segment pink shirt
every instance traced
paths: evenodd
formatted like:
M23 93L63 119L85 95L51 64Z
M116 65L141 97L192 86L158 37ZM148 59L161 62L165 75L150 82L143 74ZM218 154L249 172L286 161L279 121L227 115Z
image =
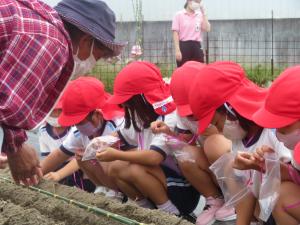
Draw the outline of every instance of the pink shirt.
M202 41L202 30L201 28L203 20L203 14L199 11L196 12L192 14L188 13L185 9L176 13L172 23L172 31L177 31L179 34L179 40L182 41L187 41L191 40L196 41Z

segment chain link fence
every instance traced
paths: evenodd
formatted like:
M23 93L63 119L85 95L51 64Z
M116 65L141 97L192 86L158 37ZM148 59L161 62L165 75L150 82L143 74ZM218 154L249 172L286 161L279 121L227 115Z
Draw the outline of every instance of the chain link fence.
M205 55L206 63L209 63L221 60L227 60L234 61L242 65L245 69L250 79L262 86L266 85L282 72L287 67L298 64L300 61L300 40L291 39L285 40L279 40L273 41L271 37L267 39L254 38L247 34L231 35L235 38L230 38L230 34L219 35L218 38L209 38L217 36L212 34L207 34L204 38L202 45ZM163 77L170 77L176 67L175 60L175 56L172 39L170 36L160 41L143 41L142 46L143 54L139 60L146 60L156 64L161 70ZM137 43L128 43L118 62L110 64L100 61L91 73L105 83L107 91L112 91L114 78L121 69L127 64L130 57L131 47Z

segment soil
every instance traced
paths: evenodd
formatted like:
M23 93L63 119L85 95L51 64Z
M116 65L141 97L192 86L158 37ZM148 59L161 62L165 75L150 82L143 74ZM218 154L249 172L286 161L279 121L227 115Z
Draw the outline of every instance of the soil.
M81 225L85 224L94 225L116 225L123 224L110 218L94 214L78 207L64 202L60 200L29 189L28 188L5 182L0 179L0 225L35 225L39 224L48 225L56 224L61 225ZM115 200L107 198L98 194L90 194L75 188L65 186L46 181L42 181L37 187L70 199L79 201L86 204L95 206L104 210L118 214L145 224L166 225L190 225L192 224L182 219L157 210L149 210L141 208L132 203L122 204ZM2 172L0 175L7 177L7 173Z
M34 225L38 224L51 225L55 225L57 224L62 225L66 224L62 222L60 223L59 223L48 217L43 215L37 210L33 208L28 208L19 206L7 201L0 200L0 225L21 225L19 224L26 225Z

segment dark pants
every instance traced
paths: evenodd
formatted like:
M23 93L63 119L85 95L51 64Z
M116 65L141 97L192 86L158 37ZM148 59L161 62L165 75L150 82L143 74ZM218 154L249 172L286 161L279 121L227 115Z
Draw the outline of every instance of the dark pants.
M198 204L200 197L200 193L194 188L189 183L186 179L173 170L165 166L161 165L161 167L166 177L167 181L167 186L168 186L167 190L168 196L171 201L177 208L181 214L182 215L187 215L193 212L193 211L196 207Z
M182 66L185 62L190 61L196 61L204 63L204 54L202 49L201 48L201 43L197 41L180 41L179 44L180 49L182 56L182 60L180 61L176 61L178 67Z
M276 225L276 223L272 215L271 215L267 222L263 224L266 225Z

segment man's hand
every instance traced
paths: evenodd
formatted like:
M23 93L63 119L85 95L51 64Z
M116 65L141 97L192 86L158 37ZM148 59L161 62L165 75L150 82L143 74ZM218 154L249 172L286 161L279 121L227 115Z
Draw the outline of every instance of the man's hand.
M9 167L11 171L12 176L14 180L18 185L21 182L27 186L32 185L37 185L39 181L42 177L42 172L37 154L34 148L24 143L17 152L8 152L7 155Z
M110 162L118 159L118 153L120 153L120 151L110 147L108 147L108 148L99 152L97 152L96 157L98 161L106 162Z
M8 161L7 156L0 155L0 169L5 169L7 166Z

